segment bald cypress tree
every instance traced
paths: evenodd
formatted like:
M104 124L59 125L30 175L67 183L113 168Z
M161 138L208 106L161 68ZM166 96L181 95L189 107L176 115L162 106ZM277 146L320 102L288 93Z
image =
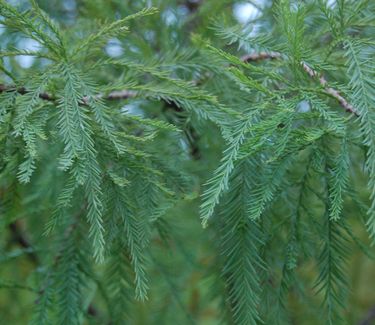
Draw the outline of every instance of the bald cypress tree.
M353 324L363 319L363 325L374 320L368 311L375 300L370 294L363 304L362 289L375 286L359 274L374 272L372 241L375 237L375 98L374 31L375 3L367 0L337 1L138 1L71 0L59 1L0 1L0 215L1 235L0 248L0 319L7 324L292 324Z

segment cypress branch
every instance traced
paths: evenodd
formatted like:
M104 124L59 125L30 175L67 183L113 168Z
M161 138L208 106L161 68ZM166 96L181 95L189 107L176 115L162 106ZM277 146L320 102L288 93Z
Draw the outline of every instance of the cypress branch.
M350 285L364 285L355 270L373 267L362 256L373 258L369 241L374 236L375 168L373 36L375 7L370 0L300 2L285 0L267 4L220 1L158 1L157 9L132 1L76 1L72 7L65 1L30 0L18 3L0 0L1 41L0 88L0 262L4 279L0 281L2 305L12 312L2 316L5 323L36 324L171 324L200 323L266 324L312 323L342 324L364 318L368 308L356 291L350 292ZM244 16L250 8L255 16Z

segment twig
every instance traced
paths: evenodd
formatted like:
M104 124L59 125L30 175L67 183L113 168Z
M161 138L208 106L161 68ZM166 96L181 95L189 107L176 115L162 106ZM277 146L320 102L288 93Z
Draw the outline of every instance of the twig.
M128 90L123 90L119 91L113 91L106 95L100 94L95 95L94 98L98 99L113 100L121 100L131 98L132 98L138 95L136 91ZM30 91L23 87L8 86L1 84L0 85L0 93L5 92L16 92L21 95L24 95L30 93ZM44 93L39 93L39 98L43 100L54 102L58 99L57 98L47 93L43 92ZM82 103L82 105L88 105L89 101L89 97L84 97Z
M31 91L29 91L23 87L9 86L2 84L0 84L0 93L5 92L16 92L22 95L24 95L30 92ZM56 98L47 93L39 93L39 98L48 101L55 101L56 99Z
M338 100L340 104L346 111L351 113L355 115L355 116L359 116L358 112L357 111L354 107L354 106L349 103L337 90L333 88L328 86L328 82L325 78L324 76L320 75L314 70L310 67L304 62L301 63L302 67L311 78L315 78L319 77L319 83L323 86L326 93L331 96Z
M281 58L281 53L277 52L261 52L257 53L253 53L242 56L241 59L244 62L258 61L268 59L274 60L272 59L277 59Z
M9 228L12 234L12 240L17 243L17 244L23 248L27 249L31 249L31 251L27 255L30 260L35 264L38 265L40 261L31 244L29 240L23 232L19 223L19 219L9 225Z
M106 96L101 96L101 98L103 98L107 100L116 100L127 99L132 98L137 96L137 92L136 91L128 90L122 90L120 91L115 91L111 92Z
M327 79L322 75L320 75L317 71L313 69L306 63L302 61L301 65L303 69L310 77L314 79L319 78L319 82L324 89L324 92L330 96L336 99L343 108L348 112L353 114L358 117L359 115L357 109L346 100L339 92L339 91L331 87L329 87ZM258 53L253 53L242 56L241 59L244 62L251 62L269 59L273 60L282 58L282 54L278 52L260 52Z

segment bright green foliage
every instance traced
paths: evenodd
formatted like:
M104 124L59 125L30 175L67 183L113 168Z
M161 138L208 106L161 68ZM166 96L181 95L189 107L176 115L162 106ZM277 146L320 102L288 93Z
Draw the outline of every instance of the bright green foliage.
M370 241L375 238L375 24L375 3L367 0L307 1L192 1L21 0L0 2L0 254L0 320L7 324L252 324L357 324L374 302L363 303L362 282L375 293L374 286L358 273L358 264L374 270L373 257ZM245 8L252 8L258 14L242 22Z

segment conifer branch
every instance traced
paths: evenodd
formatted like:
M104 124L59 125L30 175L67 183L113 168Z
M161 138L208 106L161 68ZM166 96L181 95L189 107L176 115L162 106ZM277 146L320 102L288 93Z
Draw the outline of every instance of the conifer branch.
M155 9L99 0L70 8L39 6L36 0L14 5L0 0L1 40L5 47L0 53L0 186L5 190L0 192L0 224L5 240L0 262L11 263L9 271L24 263L33 287L24 286L21 276L7 271L10 280L0 281L0 288L29 290L34 292L15 291L16 301L5 299L5 303L15 309L11 323L24 323L23 306L35 298L29 325L78 325L85 321L104 324L145 323L193 323L203 318L211 323L225 322L240 325L299 323L301 314L293 309L297 298L304 314L311 312L313 322L334 324L355 319L363 325L374 321L371 303L364 314L347 309L351 261L351 247L355 245L370 257L369 246L358 238L359 222L368 227L370 240L375 235L375 71L373 65L374 43L372 33L375 10L369 0L301 3L293 7L288 0L265 6L246 1L257 9L245 24L240 20L244 4L210 0L171 0ZM208 234L192 218L198 213L196 196L201 197L200 213L203 225L212 224ZM180 299L177 290L193 287L194 307L188 299ZM150 289L152 299L142 306L133 300L146 300ZM217 165L213 176L204 184L210 170ZM178 272L164 272L159 266L172 268ZM200 280L203 275L210 281L210 288ZM310 289L314 277L316 298ZM22 56L31 58L28 69ZM164 285L157 276L169 277ZM220 298L221 304L205 305ZM44 226L47 237L39 238ZM209 17L219 17L214 24ZM193 236L197 241L184 240ZM174 312L179 305L182 313Z
M319 78L319 82L324 89L324 92L328 95L336 99L343 108L348 112L353 114L358 117L359 115L357 109L344 98L337 89L330 87L326 78L310 67L307 63L302 61L301 65L304 71L313 79ZM248 54L241 57L241 61L246 63L267 60L274 60L282 58L282 53L273 51L269 52L261 51L262 52ZM138 92L124 89L125 90L113 91L106 95L100 94L95 95L95 99L114 100L122 100L136 97ZM29 91L23 87L7 86L0 83L0 92L8 92L15 91L22 95L29 93ZM55 97L47 93L40 93L39 98L43 100L52 101L56 101ZM88 98L84 97L82 105L88 105Z
M9 228L12 233L13 240L19 244L23 248L28 249L32 249L27 256L31 259L30 260L36 265L40 265L40 260L33 247L30 241L20 227L19 221L17 220L9 225ZM98 311L94 305L90 304L87 309L88 314L94 317L98 317ZM66 234L66 238L70 238L69 237L72 231L76 228L77 224L73 224L67 229ZM57 265L61 255L61 251L54 259L54 266ZM38 291L39 297L42 295L44 294L45 288ZM39 298L35 301L37 305L39 301Z
M100 100L102 99L112 101L121 100L125 100L131 98L135 98L138 94L138 92L132 90L128 90L124 89L124 90L113 91L106 95L100 93L93 96L93 100ZM189 144L190 148L190 152L193 159L198 160L201 156L201 154L197 143L199 139L199 137L196 131L193 127L189 126L186 132L186 138ZM21 95L25 95L31 92L24 87L8 86L0 83L0 93L5 92L16 92ZM39 93L38 97L43 100L52 102L56 102L57 98L52 95L45 92L41 92L43 93ZM181 112L184 110L175 103L163 100L166 108L169 108L176 112ZM89 96L87 96L82 98L81 105L86 106L90 106L90 100Z
M304 71L313 79L319 78L319 82L324 89L324 92L330 96L336 99L339 103L346 111L351 113L358 117L359 115L357 109L344 98L339 92L339 91L329 86L327 80L324 76L319 74L316 70L312 69L307 63L302 61L301 65ZM282 58L282 54L278 52L265 52L261 52L248 54L241 57L241 60L246 63L270 59L271 60L280 59Z
M52 270L58 268L64 253L67 247L60 247L56 255L54 256L51 268L47 274L44 286L38 291L38 297L35 302L36 305L38 305L42 299L48 289L48 285L51 277L52 277ZM73 233L75 232L79 225L77 220L82 216L84 212L87 207L85 203L80 209L76 215L73 218L75 221L68 226L65 230L63 236L63 242L64 244L69 241L73 240L72 237ZM90 302L86 310L87 314L93 317L99 317L100 314L97 308Z

